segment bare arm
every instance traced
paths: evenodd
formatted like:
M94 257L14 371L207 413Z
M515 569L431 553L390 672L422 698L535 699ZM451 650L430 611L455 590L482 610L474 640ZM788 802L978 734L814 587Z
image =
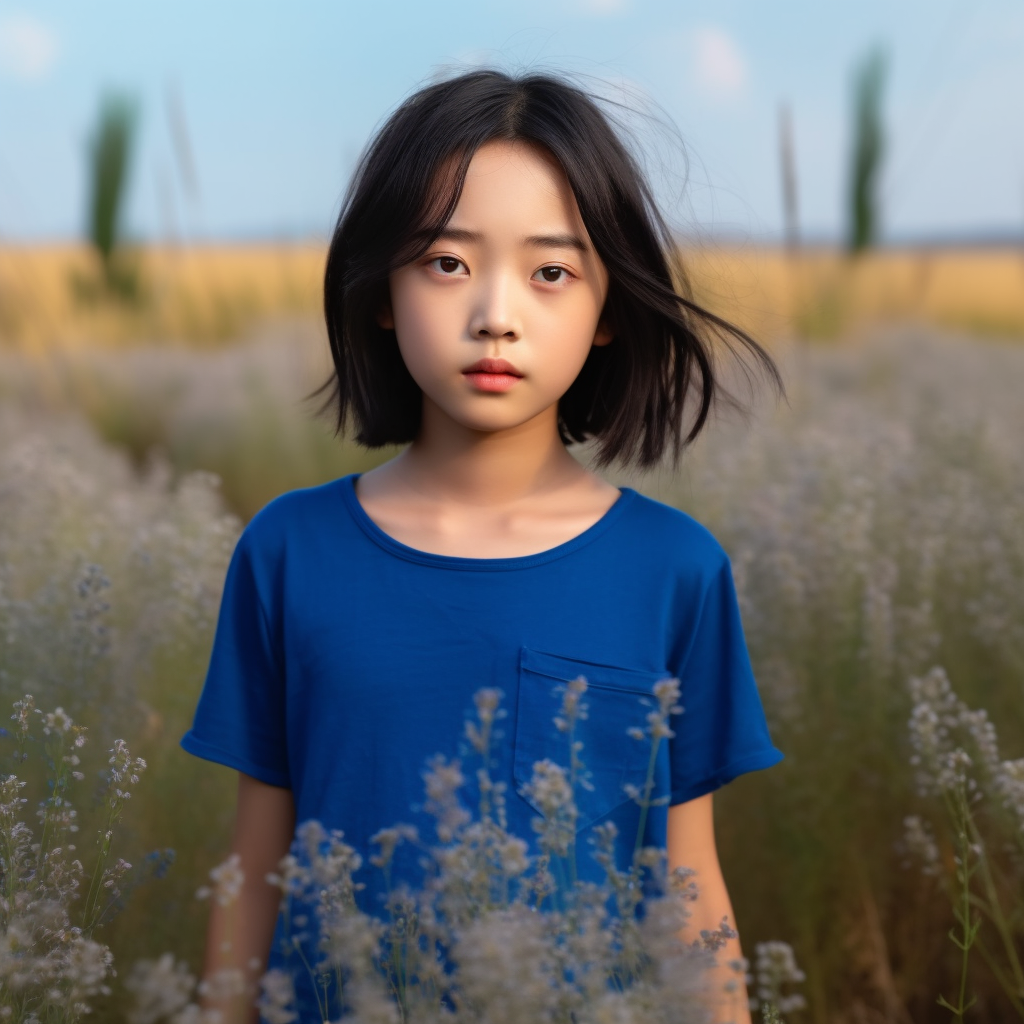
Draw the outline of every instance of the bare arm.
M731 927L736 930L735 918L720 866L714 837L712 793L669 808L667 841L668 870L683 866L693 869L699 894L696 901L688 905L692 913L685 927L678 933L686 944L699 939L701 930L717 931L723 917L727 917ZM750 1024L751 1018L743 973L731 969L728 964L743 957L738 937L728 941L715 955L718 965L712 973L711 983L716 994L713 1019L716 1024ZM725 990L727 982L734 982L736 987L731 994Z
M266 874L277 869L279 861L287 852L293 835L295 814L292 792L288 789L268 785L240 772L236 818L231 850L240 857L244 880L237 898L227 907L213 901L207 934L204 979L213 979L218 971L241 969L247 979L259 978L265 971L279 906L280 891L265 881ZM204 1008L216 1008L223 1013L222 1024L256 1024L259 1018L251 995L223 999L211 993L202 1000ZM258 961L257 970L250 967L251 961Z

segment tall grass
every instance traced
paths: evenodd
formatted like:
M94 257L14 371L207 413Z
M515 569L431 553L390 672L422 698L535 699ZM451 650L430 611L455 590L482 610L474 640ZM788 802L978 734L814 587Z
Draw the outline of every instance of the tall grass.
M122 450L140 471L152 460L162 461L175 477L199 468L218 474L221 492L232 510L245 520L281 491L334 478L346 472L375 465L392 452L371 453L333 437L333 424L311 417L315 405L302 400L327 372L326 341L306 320L275 324L243 345L200 352L150 346L112 352L66 353L38 361L0 352L0 402L41 416L69 412L85 416L102 439Z
M104 282L109 290L125 296L131 295L136 287L132 268L121 259L124 211L138 117L136 104L129 96L112 92L102 98L94 136L90 142L88 157L89 184L88 237L100 258Z
M875 243L879 232L878 183L886 142L882 117L882 100L887 61L884 51L877 47L866 55L855 71L853 86L853 108L851 153L849 175L849 208L848 249L857 254Z
M78 417L36 416L0 405L0 694L6 707L27 692L47 711L59 706L87 731L90 749L106 750L120 737L149 764L143 793L133 803L111 857L123 857L143 871L146 853L173 847L177 861L164 881L141 887L133 896L133 916L117 918L105 933L117 960L175 946L194 959L200 954L202 917L192 898L199 877L219 858L227 836L234 786L228 772L211 772L176 747L178 739L189 723L208 655L223 577L240 523L226 512L214 478L202 473L186 476L172 489L168 470L157 466L140 478L125 456L102 444ZM90 814L92 783L86 781L83 814Z
M668 873L664 848L640 847L643 813L631 865L621 871L614 824L596 828L593 853L607 875L599 885L566 879L565 860L575 861L576 781L586 777L573 738L575 721L586 716L585 679L565 682L561 712L549 725L568 731L572 768L545 759L536 763L528 790L542 813L533 820L541 852L530 856L527 840L505 830L504 784L489 779L495 723L504 716L500 691L481 687L474 696L478 721L466 720L464 734L480 761L479 818L464 806L459 794L466 782L459 759L433 758L423 779L439 845L430 845L410 826L397 824L376 833L371 864L390 878L391 859L399 843L412 842L435 861L430 879L420 891L397 885L388 896L389 923L364 913L354 900L363 854L315 821L303 822L271 882L280 888L292 939L307 955L258 979L259 961L215 970L200 981L172 952L133 961L120 994L131 994L128 1024L178 1024L234 1018L227 1006L256 1003L271 1024L296 1022L296 981L309 971L320 1013L304 1006L301 1018L418 1024L533 1024L607 1024L628 1019L636 1024L708 1024L708 1001L724 1007L746 997L737 980L749 964L742 959L722 962L724 945L737 935L726 919L685 943L679 934L700 894L691 869L681 866ZM13 744L0 789L0 1018L19 1024L74 1024L93 1011L96 1000L110 996L118 970L111 949L95 937L138 883L140 872L124 859L110 860L115 828L148 766L118 738L110 748L99 797L87 823L77 808L88 765L78 753L86 744L86 730L60 707L44 713L28 695L13 703ZM780 1010L802 1007L800 993L782 991L803 979L787 943L773 942L757 946L755 1005L767 1024L782 1024ZM637 737L654 745L645 787L633 795L644 811L652 805L654 749L673 735L667 719L680 712L678 679L663 679L653 689L655 708ZM210 882L195 893L230 908L245 882L237 852L210 871ZM28 793L38 799L41 776L31 746L42 746L48 787L38 804L39 830L28 824ZM298 926L300 908L316 920L319 942ZM103 1017L122 1019L109 1004Z
M723 416L675 475L664 471L626 480L695 514L718 534L732 557L750 646L774 739L787 756L776 769L741 778L716 797L719 848L745 947L779 937L792 941L806 975L807 1019L816 1022L947 1021L937 996L956 1002L964 958L949 940L958 846L934 794L921 789L910 722L924 696L907 685L941 665L965 708L984 708L999 726L1002 759L1024 755L1024 532L1019 527L1024 498L1024 416L1016 386L1024 376L1024 349L909 330L853 346L800 349L786 358L790 405L761 411L751 426ZM81 389L62 390L33 361L8 359L3 379L19 383L0 399L0 633L5 640L0 697L17 699L32 680L40 703L74 709L99 735L121 734L150 764L131 839L144 849L176 847L177 860L164 882L143 887L110 933L114 950L152 957L172 948L197 968L203 921L191 895L226 847L233 785L232 774L191 759L176 749L200 688L223 571L237 529L209 475L179 475L143 457L134 468L125 437L120 452L99 442L66 408L79 402L100 423L106 403ZM254 480L271 437L284 455L263 460L270 467L300 452L313 435L297 400L317 374L315 363L282 372L299 347L288 333L280 341L207 355L137 353L137 362L84 363L75 370L94 382L123 369L122 387L144 407L158 404L160 371L179 375L154 433L166 450L184 451L180 437L228 437L229 443L192 450L193 465L218 452L219 465L248 464ZM976 946L968 967L977 1020L1017 1020L998 972L1008 970L1007 946L991 914L977 931L993 966ZM1020 835L996 822L997 792L980 772L977 785L989 795L975 814L995 869L996 894L1010 907L1024 883L1008 843ZM248 498L348 469L341 448L336 463L312 461L275 474ZM1021 950L1020 922L1010 914L1009 944Z
M906 680L943 665L967 704L988 709L1010 749L1024 754L1024 534L1019 525L1024 501L1024 410L1016 396L1024 365L1021 350L947 341L910 331L862 348L805 352L789 365L790 403L750 427L722 422L677 477L654 475L643 482L651 492L696 514L720 535L734 562L749 641L776 743L788 755L780 767L738 782L721 794L723 862L737 895L739 926L764 936L769 926L795 940L814 1020L948 1020L933 1006L936 994L957 988L960 962L945 934L952 923L948 902L937 879L905 865L904 818L919 808L907 729L913 703ZM980 964L978 1019L1013 1020L1000 988Z

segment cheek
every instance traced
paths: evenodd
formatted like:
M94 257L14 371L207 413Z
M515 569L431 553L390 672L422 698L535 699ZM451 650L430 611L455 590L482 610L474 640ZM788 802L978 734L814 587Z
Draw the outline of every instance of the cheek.
M410 373L419 381L425 368L429 365L430 332L425 330L422 320L415 317L402 317L396 309L395 328L399 351Z
M446 304L427 300L422 291L412 287L403 287L393 291L392 306L394 314L396 336L403 359L414 378L429 377L432 369L445 350L445 339L452 336L455 317Z
M589 295L581 291L545 316L544 334L559 343L552 346L554 357L559 364L581 366L588 355L593 342L599 316Z

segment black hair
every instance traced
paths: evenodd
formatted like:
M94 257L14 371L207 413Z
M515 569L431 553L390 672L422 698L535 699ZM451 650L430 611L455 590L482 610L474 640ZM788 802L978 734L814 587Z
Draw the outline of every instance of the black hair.
M549 151L562 167L598 256L608 270L609 284L603 316L614 336L610 344L592 347L580 373L558 403L558 430L564 444L595 439L598 467L615 461L645 467L657 463L668 449L674 459L699 434L722 387L714 366L715 337L747 351L781 393L781 377L769 354L746 333L690 299L677 247L639 165L594 97L567 80L550 74L511 75L498 70L474 70L419 89L389 117L363 153L344 200L327 254L323 308L335 371L313 395L332 389L321 411L335 410L337 434L352 418L356 440L368 448L413 441L421 426L422 392L404 365L394 330L379 327L376 316L388 299L388 275L424 254L454 213L470 161L478 148L491 141L529 142Z

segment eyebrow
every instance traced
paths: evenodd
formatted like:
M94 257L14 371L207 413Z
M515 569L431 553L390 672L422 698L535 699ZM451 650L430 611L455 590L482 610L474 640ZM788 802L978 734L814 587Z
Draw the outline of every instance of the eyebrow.
M521 243L526 246L542 248L571 248L583 253L589 252L589 247L585 241L577 235L572 233L558 233L554 234L536 235L527 236L521 239ZM473 243L481 241L483 236L478 232L462 229L445 227L436 237L435 241L445 240L454 242Z
M584 253L590 250L588 246L578 235L570 233L561 233L561 234L529 236L523 239L523 243L529 246L549 248L572 248Z

